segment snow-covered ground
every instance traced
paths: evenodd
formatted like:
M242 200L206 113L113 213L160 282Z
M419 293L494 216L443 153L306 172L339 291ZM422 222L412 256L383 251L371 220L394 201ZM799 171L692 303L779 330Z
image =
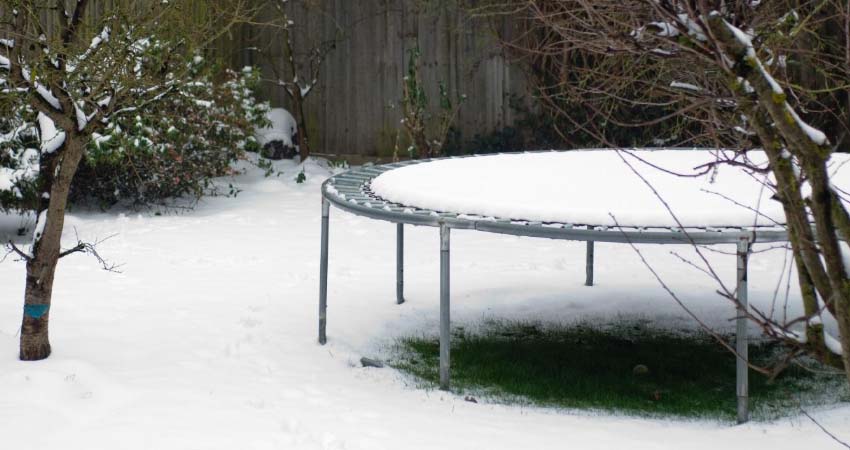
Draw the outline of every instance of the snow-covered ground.
M51 315L52 356L44 362L26 363L16 360L24 281L23 263L6 260L0 269L0 448L21 449L506 449L527 448L634 449L839 448L806 417L736 426L711 422L662 420L467 402L446 392L420 390L394 370L359 368L360 356L382 357L395 337L415 333L434 333L438 320L438 236L433 228L412 228L407 231L406 305L395 306L394 226L332 210L328 346L316 344L320 204L319 185L328 172L309 162L304 185L292 181L300 170L291 162L281 162L282 177L265 179L257 169L237 179L244 191L236 198L207 198L194 211L156 216L151 213L71 213L65 238L72 244L75 229L83 239L117 235L99 248L103 256L123 265L121 274L104 273L93 260L78 255L61 261ZM649 275L633 251L626 246L597 244L596 287L584 287L584 244L458 231L453 234L453 323L473 324L490 317L551 321L585 319L605 321L621 316L649 318L669 327L694 326ZM713 293L716 287L701 273L679 263L668 247L642 247L643 252L669 283L697 313L711 324L730 330L733 307ZM769 309L783 266L784 252L774 251L752 256L749 297L753 303ZM814 417L845 440L850 439L850 406L814 410ZM734 281L734 257L710 252L708 257L728 283ZM0 219L1 234L18 226L17 219Z

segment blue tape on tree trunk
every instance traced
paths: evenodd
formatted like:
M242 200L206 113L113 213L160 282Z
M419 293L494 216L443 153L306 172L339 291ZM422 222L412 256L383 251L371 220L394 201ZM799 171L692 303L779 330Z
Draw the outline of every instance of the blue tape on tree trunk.
M39 319L47 313L49 309L49 305L25 305L24 310L25 315L35 319Z

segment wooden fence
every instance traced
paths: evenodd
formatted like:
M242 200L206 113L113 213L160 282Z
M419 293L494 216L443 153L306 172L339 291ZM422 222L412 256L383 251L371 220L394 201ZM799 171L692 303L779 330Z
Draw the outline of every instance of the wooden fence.
M509 63L498 43L492 21L472 18L454 6L455 1L437 0L311 0L290 11L293 27L294 53L302 55L321 42L335 41L335 45L322 66L316 89L307 98L305 115L308 119L308 132L315 152L386 156L399 144L404 152L407 140L401 125L400 103L410 50L418 47L421 52L422 77L432 109L437 110L439 82L443 82L453 97L462 94L467 97L460 110L457 126L463 140L513 124L517 115L511 99L526 99L526 85L522 71ZM266 79L264 93L274 106L289 106L284 89L273 81L277 75L288 76L284 63L285 53L280 30L255 26L244 28L235 34L227 44L233 66L251 65L261 67ZM498 23L500 33L509 33L508 24Z
M495 37L497 30L502 36L511 32L506 21L497 22L471 17L456 6L457 0L300 0L289 2L295 56L299 59L317 45L332 42L335 46L328 54L313 92L307 98L305 115L308 119L308 135L314 152L374 156L390 156L397 146L403 155L408 141L401 125L400 104L410 49L418 48L421 52L421 74L433 111L438 110L438 85L442 82L454 98L462 94L467 97L460 110L456 124L461 140L469 140L477 134L486 134L514 123L518 112L512 107L514 98L527 103L526 84L522 71L508 62ZM260 24L240 27L218 41L216 52L235 69L248 65L261 67L264 74L263 96L275 106L290 107L283 87L276 82L277 77L291 76L285 69L285 55L281 30ZM145 8L147 0L92 0L88 14L91 20L108 13L118 4ZM256 21L262 23L272 18L275 12L269 5ZM255 0L268 3L280 0ZM65 0L70 7L74 0Z

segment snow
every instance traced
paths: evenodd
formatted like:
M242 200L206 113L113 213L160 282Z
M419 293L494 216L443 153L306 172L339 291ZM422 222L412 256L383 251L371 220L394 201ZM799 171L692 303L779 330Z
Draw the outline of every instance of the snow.
M733 130L744 135L752 136L755 135L755 132L746 129L740 126L736 126L732 128L734 129Z
M87 59L104 43L110 41L111 29L109 26L105 26L100 33L94 36L91 40L89 47L78 57L69 59L66 63L65 69L67 73L71 73L75 72L79 64Z
M89 115L88 117L82 107L83 106L82 102L76 103L75 101L75 112L77 124L77 130L81 131L85 129L89 122Z
M92 142L99 148L100 148L102 144L107 143L112 139L112 135L110 134L106 135L102 135L96 132L92 134Z
M12 191L20 194L16 189L16 184L23 180L31 180L35 178L39 170L39 155L37 150L28 148L21 151L17 154L13 153L9 155L16 159L18 163L16 168L4 167L0 167L0 191Z
M656 36L660 37L673 38L679 35L679 26L686 27L688 35L700 41L706 41L707 38L700 24L693 20L688 13L681 12L676 15L676 23L664 21L650 22L648 26L658 30ZM642 39L644 31L647 29L647 26L643 26L633 31L629 34L638 39Z
M671 88L675 89L679 89L688 90L696 92L700 92L703 90L699 86L689 83L676 81L672 81L670 85Z
M659 193L683 226L735 227L784 223L784 213L781 204L771 199L772 191L763 184L763 176L750 174L737 167L721 164L716 171L694 178L675 175L699 173L694 168L716 161L718 152L677 150L635 151L586 151L507 154L442 160L403 167L386 172L372 181L372 190L384 199L424 209L535 221L610 226L652 226L675 227L679 225L661 201L630 167L640 173ZM839 168L832 179L836 185L850 188L850 169ZM767 160L763 152L748 152L751 162L764 166ZM850 159L850 155L838 154L832 158L839 161ZM654 169L650 164L666 169L674 175ZM722 152L729 158L734 153Z
M755 58L755 62L758 68L764 77L770 85L773 92L780 95L784 94L784 91L778 83L764 66L759 58Z
M679 31L674 24L667 22L651 22L650 25L659 28L660 31L658 31L657 36L664 37L674 37L679 35Z
M735 37L747 50L747 55L756 65L760 72L769 84L774 93L780 95L785 93L779 84L765 67L756 53L752 42L752 38L751 34L746 33L742 30L729 23L724 21L725 24Z
M59 149L64 143L66 136L64 131L59 131L52 119L43 113L39 112L37 119L40 131L41 147L41 151L47 154L52 153Z
M743 45L749 49L753 48L752 40L752 36L746 33L742 30L727 22L723 22L733 34L736 39Z
M18 196L17 184L24 180L32 180L37 174L40 166L39 153L36 149L28 148L9 148L5 150L5 155L8 159L7 164L0 168L0 191L14 191ZM4 134L0 133L0 144L4 144L19 138L21 135L29 130L29 125L23 124Z
M42 236L46 225L47 219L47 209L38 214L32 236L32 242L33 248Z
M827 348L831 352L837 355L842 355L843 351L842 350L840 341L830 334L825 331L824 334L824 342Z
M0 55L0 69L4 69L9 70L11 67L11 62L7 56ZM0 39L0 46L9 48L13 48L16 42L12 39Z
M256 138L260 146L264 146L270 142L275 141L281 141L287 146L294 146L292 138L297 132L297 123L294 117L286 109L280 108L271 108L265 118L270 122L270 126L259 129L256 133Z
M22 69L22 74L25 79L32 84L41 98L49 104L50 106L59 111L63 110L59 101L51 91L46 87L37 81L32 79L30 70L26 68Z
M820 146L826 145L828 144L828 140L824 132L811 126L800 118L796 111L786 103L786 109L798 125L808 137L811 141Z
M741 77L738 77L737 80L738 82L743 84L744 89L745 93L749 94L755 92L754 88L752 86L749 82L749 81Z
M15 175L13 170L4 167L0 167L0 191L6 191L10 190L14 187L15 183Z
M302 97L306 97L312 90L314 86L316 81L314 80L313 82L300 87L300 92Z
M439 315L439 239L435 228L406 228L406 304L395 306L394 225L353 216L334 208L331 213L328 346L316 344L320 210L319 185L329 173L312 161L306 166L307 182L298 185L289 176L264 178L258 168L236 180L242 191L237 198L208 198L192 212L70 212L66 218L65 248L76 243L75 231L85 240L116 235L99 247L101 255L124 265L120 274L102 272L94 261L81 255L63 259L57 272L51 317L52 357L36 364L16 360L25 276L24 263L9 259L0 265L0 432L4 449L79 450L119 448L123 450L346 449L350 450L417 449L689 449L702 450L834 448L834 442L804 417L738 426L708 421L652 419L583 411L560 411L480 402L474 405L453 394L425 390L393 369L365 369L356 362L363 356L385 358L386 346L399 336L436 332ZM641 317L672 328L694 326L641 266L638 257L625 245L596 244L597 287L584 288L584 244L459 231L452 235L453 319L456 324L476 324L489 317L536 320L546 322ZM696 270L682 265L665 246L642 246L642 250L664 278L705 321L724 330L733 330L734 307L714 294L716 285ZM752 255L749 282L751 303L768 312L784 253L770 250ZM846 441L850 427L850 407L841 405L809 411L819 422ZM735 279L734 257L708 251L723 280ZM19 219L0 216L0 235L19 226ZM290 175L301 171L295 164L285 160L274 167ZM796 314L799 298L793 296L789 314ZM676 250L693 257L687 245Z
M707 37L701 25L692 19L688 13L678 13L677 16L679 23L683 24L688 30L688 34L696 39L700 41L707 41Z
M101 43L109 41L110 33L110 29L108 26L103 28L102 32L98 35L92 38L89 48L91 50L93 50L100 46Z
M27 125L21 125L12 130L8 133L0 133L0 145L14 140L18 138L20 134L28 128Z

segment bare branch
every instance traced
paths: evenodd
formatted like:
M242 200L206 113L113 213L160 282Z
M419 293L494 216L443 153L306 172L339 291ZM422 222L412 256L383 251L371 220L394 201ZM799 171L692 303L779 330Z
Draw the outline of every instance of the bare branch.
M26 261L30 261L33 257L22 250L18 247L16 245L12 240L9 240L6 245L9 250L9 253L13 253L19 256L22 260ZM5 255L4 258L5 260Z
M122 265L109 262L101 256L97 250L97 246L116 236L117 235L111 235L105 238L97 240L91 243L85 242L81 240L77 236L77 244L71 248L60 252L59 257L60 259L73 254L78 253L87 254L94 257L101 266L103 270L115 273L121 273L119 269Z
M827 429L804 409L800 406L800 411L808 418L822 431L829 437L834 441L845 448L850 449L850 444L840 439L834 434Z

